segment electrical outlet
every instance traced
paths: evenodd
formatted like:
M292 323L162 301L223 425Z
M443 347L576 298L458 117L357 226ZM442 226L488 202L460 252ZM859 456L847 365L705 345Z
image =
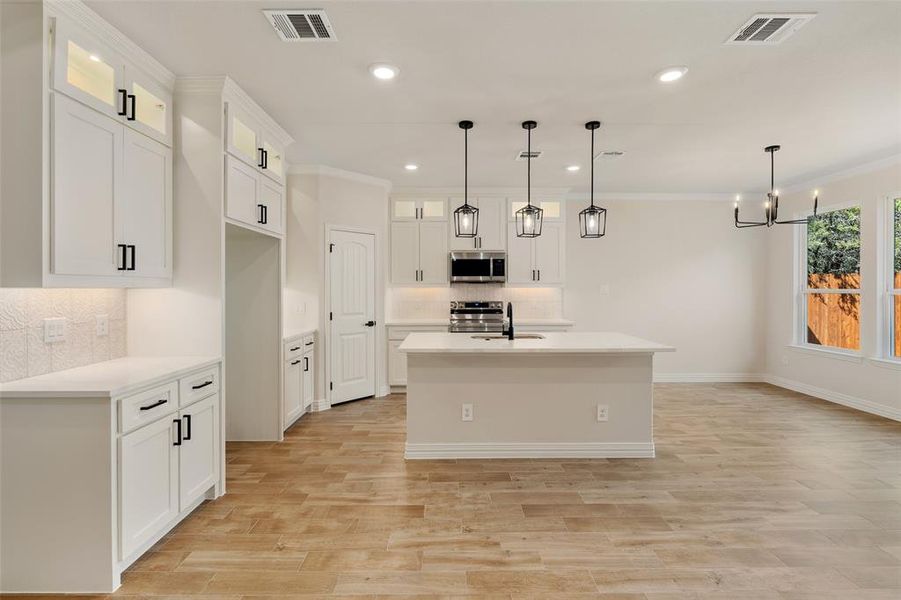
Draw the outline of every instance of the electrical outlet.
M608 405L599 404L597 407L597 422L607 422L609 419L609 409Z
M787 355L783 354L781 357L780 361L782 366L788 366L789 364L789 359Z
M604 297L610 295L610 285L608 284L601 284L599 288L599 290L600 296Z
M473 404L462 404L462 421L473 421Z
M44 326L44 339L45 343L51 343L62 342L66 340L66 318L47 318L43 320Z
M96 315L95 319L96 321L96 336L107 336L109 333L109 319L108 315L102 314L104 315Z

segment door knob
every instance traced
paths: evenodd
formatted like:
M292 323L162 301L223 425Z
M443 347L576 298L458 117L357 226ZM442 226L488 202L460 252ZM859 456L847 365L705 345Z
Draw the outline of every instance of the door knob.
M364 326L369 327L374 327L376 323L375 321L371 320L364 323Z

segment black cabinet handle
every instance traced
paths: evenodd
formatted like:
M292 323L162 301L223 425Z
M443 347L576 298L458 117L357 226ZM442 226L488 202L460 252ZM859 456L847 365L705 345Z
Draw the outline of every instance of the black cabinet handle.
M268 169L268 151L264 149L263 148L262 154L263 152L263 163L262 168L264 169Z
M122 271L126 270L127 260L127 246L124 244L117 244L117 248L121 249L121 266L117 266L117 270Z
M186 423L186 434L183 439L187 441L191 439L191 414L186 414L183 418Z
M308 372L309 370L309 361L308 357L304 357L304 372Z
M314 342L312 341L311 342L307 342L306 341L305 346L310 346L314 344Z
M259 158L258 167L260 168L264 168L264 152L265 152L263 148L258 148Z
M540 281L540 270L541 269L537 270L538 281Z
M167 403L168 401L165 397L149 405L139 407L139 411L147 411Z
M289 364L292 365L292 366L300 363L301 362L299 358L298 360L293 361Z
M377 321L371 320L364 323L364 326L369 327L374 327Z
M122 116L126 116L128 111L127 112L127 107L128 95L126 89L119 89L118 92L121 96L120 101L121 99L121 107L118 111L118 115Z
M127 245L126 247L131 250L130 261L129 265L126 270L131 271L135 271L136 255L136 245Z
M127 116L127 120L132 121L136 121L136 97L134 94L130 94L126 96L129 101L130 107L130 114L131 115Z
M257 223L262 225L263 221L263 216L262 218L263 212L263 207L262 203L257 205L258 209L258 219Z
M173 444L174 446L178 446L182 445L182 423L181 419L174 419L173 423L174 422L176 426L176 440Z
M263 224L268 224L268 206L264 205L263 208Z
M293 352L300 349L301 348L300 346L296 346L289 349L290 352Z
M214 382L213 380L210 380L206 381L201 384L192 386L192 390L196 390L201 389L213 384Z

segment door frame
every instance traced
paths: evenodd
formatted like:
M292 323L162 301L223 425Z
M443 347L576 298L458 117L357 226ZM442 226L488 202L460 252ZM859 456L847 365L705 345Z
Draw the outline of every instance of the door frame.
M383 281L382 274L380 239L377 230L352 226L345 226L326 223L325 227L323 254L324 296L322 320L324 324L322 337L323 343L323 350L322 355L324 366L324 373L323 390L328 409L332 404L332 392L330 388L331 376L331 322L328 316L331 310L331 288L330 255L329 247L332 233L336 231L369 235L373 235L374 249L373 259L375 268L373 305L376 313L375 341L374 366L374 398L381 397L383 375L380 371L379 366L385 353L384 340L380 332L384 330L384 323L379 322L382 305L378 296L379 281ZM314 407L318 402L314 398Z

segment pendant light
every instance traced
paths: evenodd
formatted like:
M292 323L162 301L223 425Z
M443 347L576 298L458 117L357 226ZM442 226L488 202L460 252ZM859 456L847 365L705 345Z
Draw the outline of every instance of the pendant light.
M527 130L527 205L516 211L515 216L516 233L517 237L533 238L541 235L543 216L543 209L536 206L531 205L530 196L531 160L531 131L537 127L537 122L532 120L522 122L522 128Z
M580 231L581 238L599 238L604 236L606 232L606 221L607 209L598 207L594 203L594 161L595 157L594 148L595 132L602 124L598 121L590 121L585 124L585 128L591 131L591 145L590 162L591 166L590 185L590 206L579 212Z
M455 236L459 238L475 238L478 234L478 221L479 209L468 204L468 132L474 125L472 121L464 120L458 123L459 128L464 129L464 204L454 211Z
M771 167L771 171L770 190L767 194L767 198L764 204L765 221L741 221L739 218L739 202L736 198L734 209L734 222L736 228L744 228L764 226L770 227L775 224L807 224L808 218L800 219L779 221L778 216L779 199L778 192L774 186L774 154L782 148L778 145L771 145L764 148L764 151L770 155ZM818 200L818 195L814 196L814 205L813 216L817 216Z

